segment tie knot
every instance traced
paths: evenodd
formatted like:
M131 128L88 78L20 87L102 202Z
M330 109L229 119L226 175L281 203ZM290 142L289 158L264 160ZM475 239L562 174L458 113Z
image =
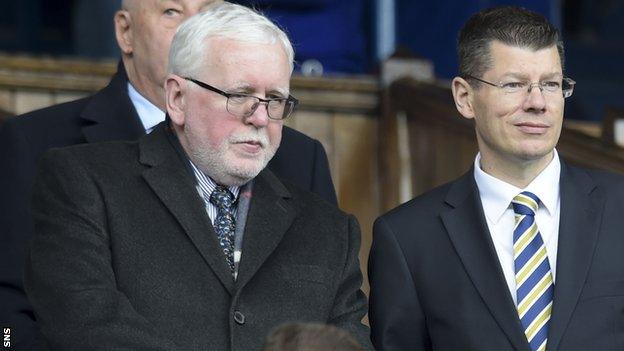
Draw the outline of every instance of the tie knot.
M218 185L213 191L210 196L210 202L219 208L223 209L227 209L231 208L234 201L234 197L232 193L224 186Z
M528 191L524 191L513 198L512 205L515 213L519 215L525 215L534 216L538 208L540 200L536 195Z

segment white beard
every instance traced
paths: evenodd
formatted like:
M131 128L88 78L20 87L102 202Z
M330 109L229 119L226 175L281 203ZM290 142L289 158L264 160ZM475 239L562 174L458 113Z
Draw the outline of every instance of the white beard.
M274 155L279 145L279 141L275 146L270 144L266 130L258 130L254 129L249 131L232 135L225 139L215 148L208 142L195 134L185 126L185 133L189 148L189 156L199 169L219 184L227 186L239 186L248 182L259 174L263 170ZM231 148L235 144L245 141L254 141L260 143L262 149L261 153L254 158L248 157L246 158L239 155Z

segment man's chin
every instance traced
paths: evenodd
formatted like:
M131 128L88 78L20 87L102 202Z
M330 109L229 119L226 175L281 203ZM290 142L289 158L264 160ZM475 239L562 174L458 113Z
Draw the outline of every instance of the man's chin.
M226 186L241 186L247 183L256 177L250 177L235 175L229 174L225 176L220 180L215 180L218 184Z
M230 151L225 153L225 157L215 157L212 162L206 162L206 166L207 173L217 182L222 185L231 186L239 186L245 184L257 176L267 165L270 159L265 151L260 154L252 155L246 153L234 152Z
M221 180L223 185L234 186L239 186L245 184L257 176L266 166L265 164L257 162L252 163L248 162L239 161L236 167L229 167L223 172L222 177L223 179Z
M543 161L547 159L552 159L552 154L554 148L546 148L544 149L523 150L515 155L517 159L522 162L538 162Z

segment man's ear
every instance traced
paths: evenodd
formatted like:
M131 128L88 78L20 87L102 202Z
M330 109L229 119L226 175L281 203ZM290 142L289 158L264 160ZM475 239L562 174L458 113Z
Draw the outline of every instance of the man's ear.
M126 55L130 55L133 50L133 37L131 15L127 10L120 10L115 13L114 20L116 39L119 47L122 53Z
M173 124L179 127L183 127L185 122L185 96L187 88L187 81L174 74L169 74L165 81L165 100L166 110Z
M460 77L455 77L452 82L452 92L455 104L457 109L464 118L471 119L475 118L475 113L473 104L474 96L474 90L470 84L464 79Z

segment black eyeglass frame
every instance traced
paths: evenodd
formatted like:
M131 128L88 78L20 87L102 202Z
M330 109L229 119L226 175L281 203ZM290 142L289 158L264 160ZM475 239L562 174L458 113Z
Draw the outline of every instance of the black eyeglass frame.
M562 86L561 86L563 97L566 98L570 97L573 93L576 82L572 79L568 77L564 77L562 80ZM504 88L501 83L497 84L493 83L477 77L468 74L463 76L464 79L473 79L486 84L502 89ZM538 81L538 86L541 92L544 89L539 83L542 83ZM529 88L528 93L530 90L535 83L529 83ZM567 82L569 88L564 88L564 86Z
M259 101L255 108L251 112L250 114L241 117L245 118L251 115L256 111L260 104L268 104L272 101L284 101L287 107L289 103L292 105L286 116L282 116L282 118L276 118L271 116L267 107L267 115L270 119L275 120L283 120L289 117L295 109L299 102L300 101L290 94L287 98L264 99L251 95L236 93L228 93L208 84L190 77L183 77L184 79L192 82L203 88L211 91L221 95L225 97L229 100L232 97L241 97L241 96L254 98ZM229 109L227 111L234 115ZM286 107L283 112L286 113ZM226 102L226 108L228 105Z

